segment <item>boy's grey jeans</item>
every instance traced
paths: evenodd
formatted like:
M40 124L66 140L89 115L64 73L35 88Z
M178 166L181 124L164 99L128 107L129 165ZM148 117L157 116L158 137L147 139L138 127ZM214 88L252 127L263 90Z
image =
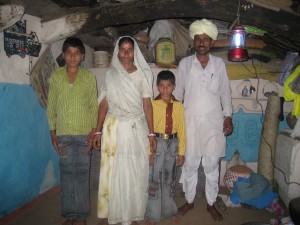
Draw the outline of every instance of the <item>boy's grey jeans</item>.
M177 213L177 207L173 199L175 192L176 170L176 163L178 151L178 138L174 139L164 140L160 138L157 138L157 148L154 154L154 165L150 166L149 175L149 195L147 208L145 218L150 220L159 221L161 212L165 218L169 218L175 216Z
M64 158L60 158L60 169L61 191L61 214L64 218L68 219L85 220L90 214L89 177L90 165L90 154L87 150L88 145L86 141L87 136L83 135L65 135L58 137L60 143L67 144L67 156Z

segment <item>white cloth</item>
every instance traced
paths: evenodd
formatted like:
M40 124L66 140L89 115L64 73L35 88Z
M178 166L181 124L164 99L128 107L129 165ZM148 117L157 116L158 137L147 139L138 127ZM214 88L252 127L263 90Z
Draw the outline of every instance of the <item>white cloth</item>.
M231 116L232 112L231 95L230 85L224 62L221 58L213 56L209 53L209 60L204 70L196 56L197 55L190 56L182 59L179 65L179 71L176 82L177 84L174 94L177 99L184 102L187 140L185 153L186 159L184 164L180 181L183 185L183 189L185 193L186 200L190 203L194 201L198 176L198 170L201 159L206 177L205 193L208 204L211 205L215 202L218 193L219 159L225 155L226 141L223 131L224 116Z
M149 89L152 90L153 76L152 72L149 65L148 64L144 58L144 57L136 41L133 38L134 42L134 64L137 68L138 70L142 72L140 75L145 78L149 86ZM117 42L115 47L112 59L112 66L117 69L121 76L125 76L128 77L129 73L125 70L120 61L118 58L119 46L118 47L119 40L123 37L120 37ZM152 96L151 96L152 98L154 97Z
M209 20L205 19L201 19L203 20L197 20L192 23L189 28L190 35L193 40L194 38L194 36L197 35L206 34L214 40L216 40L218 35L218 29L216 25Z
M142 56L136 43L136 41L134 46L135 56L134 62L138 70L130 74L124 69L117 56L118 52L118 39L112 61L113 68L107 71L105 78L105 83L101 91L99 98L100 103L105 96L108 103L108 110L103 127L103 131L101 151L102 151L98 200L98 210L97 214L99 218L108 218L108 223L113 224L121 223L124 225L130 225L132 221L143 220L147 204L148 178L149 173L148 154L148 149L149 141L147 135L149 133L143 107L143 97L152 97L152 74L148 65Z
M149 35L149 40L150 38L148 45L149 48L154 48L157 41L161 38L169 38L173 40L174 38L174 33L173 29L170 24L169 20L156 20L151 28Z
M296 138L296 137L300 137L300 116L297 120L296 124L291 135L291 137Z
M198 180L198 169L202 159L202 164L204 168L204 172L206 177L205 188L205 192L208 205L212 205L216 200L219 189L218 183L219 173L219 165L220 157L186 157L184 166L182 168L182 175L179 182L183 184L183 190L185 193L185 197L188 203L193 203L196 193L196 188Z
M178 70L178 75L176 78L176 87L174 94L177 99L184 102L187 138L186 151L185 156L196 156L200 157L204 156L217 157L221 157L225 156L226 140L223 133L223 125L224 117L232 115L232 108L230 83L227 74L225 65L222 59L209 54L209 60L207 65L204 70L195 55L187 57L181 60Z

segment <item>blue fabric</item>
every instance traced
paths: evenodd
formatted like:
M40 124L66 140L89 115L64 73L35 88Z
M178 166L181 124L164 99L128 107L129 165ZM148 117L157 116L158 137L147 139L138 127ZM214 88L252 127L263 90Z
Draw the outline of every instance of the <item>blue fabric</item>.
M31 86L27 84L16 84L0 82L0 159L0 191L0 219L33 200L43 193L58 185L59 185L59 160L51 142L47 118L45 111L39 104L36 94Z
M232 119L233 123L235 126L234 130L232 134L226 138L226 155L222 160L230 160L237 148L240 150L240 157L247 162L258 162L258 153L260 140L261 136L262 126L261 120L263 119L261 113L248 113L244 111L240 107L239 111L233 114ZM289 127L286 120L280 122L278 132L282 131Z
M247 204L253 206L258 209L262 209L266 208L276 199L278 199L278 193L275 193L273 192L269 189L268 188L263 191L259 196L250 200L246 201L241 200L238 195L236 186L236 182L233 183L234 187L233 191L230 196L230 200L235 204ZM239 181L249 182L250 184L250 178L238 178Z
M235 183L238 196L242 201L248 201L252 199L254 199L258 197L262 194L265 189L268 189L269 185L270 185L268 180L263 176L259 174L251 172L250 177L248 180L242 180L238 179Z

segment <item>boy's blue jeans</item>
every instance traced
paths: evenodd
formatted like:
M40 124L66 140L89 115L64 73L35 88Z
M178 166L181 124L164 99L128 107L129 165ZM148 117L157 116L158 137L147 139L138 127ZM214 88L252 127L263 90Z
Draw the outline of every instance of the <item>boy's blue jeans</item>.
M60 158L60 169L61 191L61 203L62 205L61 214L64 218L68 219L85 220L90 214L89 177L90 165L90 154L87 150L88 145L86 141L87 136L83 135L65 135L58 137L60 143L67 144L67 156L64 158Z
M178 138L174 139L164 140L160 138L157 138L157 148L155 153L153 153L154 161L154 166L150 165L149 176L149 195L147 208L145 216L145 219L159 221L161 212L165 218L169 218L175 216L177 213L177 207L173 199L175 192L176 170L176 163L178 151Z

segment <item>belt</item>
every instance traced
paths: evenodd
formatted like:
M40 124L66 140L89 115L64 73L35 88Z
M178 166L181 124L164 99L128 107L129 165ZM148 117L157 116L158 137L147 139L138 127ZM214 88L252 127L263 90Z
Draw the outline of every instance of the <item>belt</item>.
M173 139L177 138L177 133L167 134L155 133L156 137L164 139L164 140Z

